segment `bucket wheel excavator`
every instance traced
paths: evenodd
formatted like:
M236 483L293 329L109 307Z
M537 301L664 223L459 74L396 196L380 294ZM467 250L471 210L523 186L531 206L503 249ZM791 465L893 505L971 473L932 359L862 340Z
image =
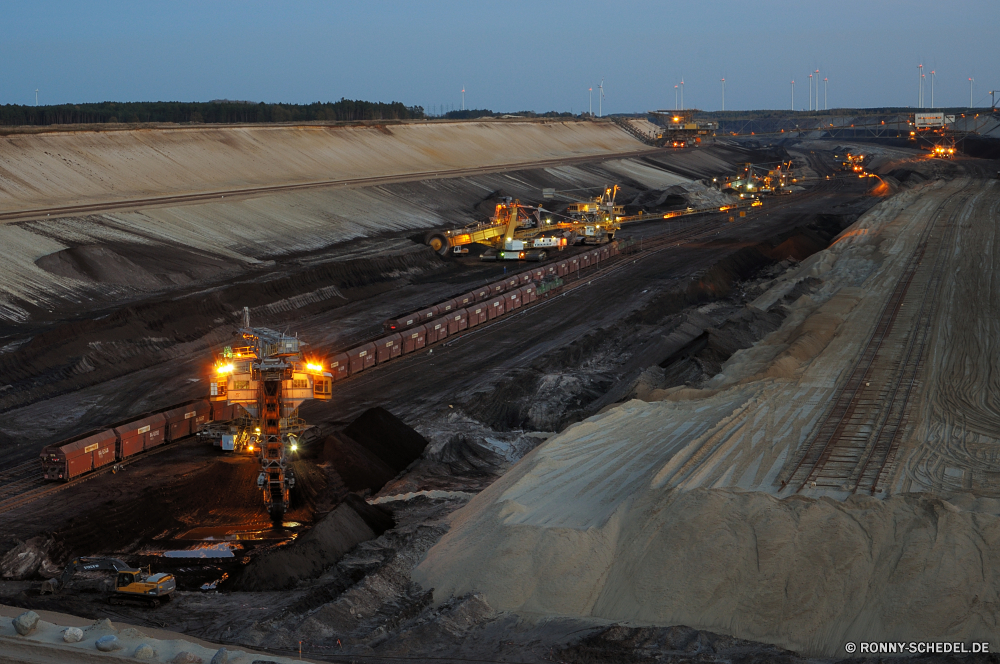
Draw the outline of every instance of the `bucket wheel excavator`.
M296 480L288 461L297 450L298 438L308 425L298 416L298 408L306 399L331 400L332 374L324 370L321 361L306 359L302 349L303 343L298 338L268 328L250 326L249 309L244 307L242 325L236 334L241 337L242 345L225 347L216 357L213 379L210 385L210 400L242 405L249 415L242 422L238 440L246 441L243 450L258 457L261 467L257 481L265 506L273 520L280 521L290 506L290 494Z

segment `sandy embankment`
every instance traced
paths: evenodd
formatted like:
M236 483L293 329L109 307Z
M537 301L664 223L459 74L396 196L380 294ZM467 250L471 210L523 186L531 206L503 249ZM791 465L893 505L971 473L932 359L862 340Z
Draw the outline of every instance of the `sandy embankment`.
M58 132L0 137L0 212L49 207L111 202L138 198L233 190L255 187L399 175L613 153L647 148L613 124L589 122L463 122L459 123L418 123L379 127L274 126L192 127L105 132Z
M451 529L415 571L415 578L439 599L477 590L497 609L665 625L684 625L775 644L813 656L844 656L844 643L853 640L990 640L997 628L993 610L1000 595L1000 503L990 497L895 494L883 500L809 491L782 499L781 478L823 413L843 370L857 354L927 223L942 202L968 191L969 181L935 182L892 196L861 218L830 248L805 261L790 281L819 280L820 286L791 305L792 312L780 329L752 348L736 353L704 390L676 389L655 394L656 402L633 401L574 426L542 445L454 516ZM766 309L790 288L785 278L753 304ZM980 204L995 206L998 192L989 182L969 185L991 192ZM899 450L901 459L914 448L910 441Z
M452 169L491 167L648 149L614 124L585 122L470 122L399 125L380 129L373 127L204 127L104 132L60 132L0 137L0 212L82 204L99 204L167 196L380 176L387 177ZM463 225L474 221L470 204L496 190L519 186L499 174L399 185L356 187L329 186L158 204L0 224L0 320L26 321L34 308L57 311L63 301L84 302L97 296L126 299L136 294L234 275L266 266L277 256L314 252L358 239L442 225ZM573 165L553 165L552 180L561 188L608 184L604 179ZM653 168L613 159L608 166L641 179ZM381 246L368 249L383 255L393 252Z

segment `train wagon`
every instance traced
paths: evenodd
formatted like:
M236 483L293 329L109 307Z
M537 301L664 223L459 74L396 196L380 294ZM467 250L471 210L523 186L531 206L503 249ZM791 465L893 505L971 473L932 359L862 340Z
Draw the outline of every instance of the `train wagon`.
M449 300L433 307L436 311L438 316L444 316L455 310L459 308L457 302L454 300Z
M400 356L402 352L402 338L401 334L397 333L375 341L376 351L376 362L379 364Z
M520 289L522 306L535 302L537 299L536 288L534 284L530 284Z
M487 287L489 290L489 297L494 297L499 294L505 292L507 285L506 280L503 281L495 282Z
M514 276L505 280L506 291L519 288L521 284L519 276Z
M156 413L112 428L117 440L117 459L121 460L150 448L163 444L166 440L168 421L163 413Z
M40 455L45 479L66 481L84 474L114 461L116 452L117 435L110 429L85 433L65 441L44 447Z
M521 293L519 289L514 291L510 291L504 294L505 304L505 311L508 312L518 309L522 306Z
M396 332L405 330L419 324L420 320L417 314L416 313L395 319L390 319L383 323L383 327L386 332Z
M350 361L349 366L349 371L350 375L354 375L375 365L376 357L376 349L374 343L368 343L347 351L346 353Z
M427 331L427 343L430 344L436 343L448 337L448 322L446 318L440 318L426 324L425 327Z
M421 324L425 324L437 316L437 311L436 307L432 307L419 311L415 314L417 318L417 322Z
M482 302L488 299L491 295L491 291L488 285L480 288L473 291L477 303Z
M489 301L487 305L487 312L488 320L492 320L504 314L505 310L505 301L503 297L499 297Z
M167 423L165 441L158 441L157 445L163 442L171 442L197 433L208 420L211 408L207 401L193 401L178 407L174 408L163 413Z
M449 335L453 335L468 328L468 313L466 309L460 309L447 316L448 324L448 331Z
M333 381L340 380L350 375L350 359L346 353L341 353L333 357L330 363L330 371L333 377Z
M526 285L534 280L533 271L528 271L519 274L517 276L519 280L519 285Z
M474 292L470 292L455 299L458 308L466 308L476 302L476 297Z
M467 308L468 316L468 325L470 328L488 322L488 305L485 303L478 303Z
M230 404L226 402L212 402L212 410L211 419L216 422L229 422L242 416L243 407L238 404Z
M405 354L413 352L426 346L426 326L420 325L405 332L402 336L402 353Z

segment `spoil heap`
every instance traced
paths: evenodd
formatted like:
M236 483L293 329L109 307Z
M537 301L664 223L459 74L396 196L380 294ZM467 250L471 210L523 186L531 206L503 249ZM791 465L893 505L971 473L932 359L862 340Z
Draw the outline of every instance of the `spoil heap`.
M995 626L991 607L1000 594L996 547L1000 542L1000 507L989 496L984 451L1000 442L982 426L975 433L978 453L968 455L969 434L955 425L968 397L933 398L939 383L909 397L912 414L889 472L887 486L897 490L976 489L973 477L981 478L982 491L956 495L881 494L883 500L853 493L854 485L798 488L787 484L847 371L865 344L913 254L926 239L925 254L900 311L898 329L905 332L922 299L954 298L952 283L980 284L963 290L962 305L974 320L960 330L947 318L957 313L942 304L929 319L928 374L955 382L958 364L970 367L970 356L943 350L954 339L981 354L997 337L998 304L986 282L1000 249L988 219L1000 200L997 183L966 178L950 182L932 181L885 200L847 229L831 247L810 257L751 305L764 310L783 300L790 313L781 327L754 347L735 353L719 374L702 386L653 391L646 402L634 400L570 428L532 452L514 469L453 516L451 529L415 571L415 578L439 599L480 590L495 609L666 625L681 624L776 644L811 656L839 656L847 640L987 640ZM989 395L998 354L992 353L991 371L965 372L959 395ZM934 443L934 473L915 474L912 459L929 454L922 438L928 428L949 441ZM926 273L938 264L942 288ZM969 477L965 486L945 479Z

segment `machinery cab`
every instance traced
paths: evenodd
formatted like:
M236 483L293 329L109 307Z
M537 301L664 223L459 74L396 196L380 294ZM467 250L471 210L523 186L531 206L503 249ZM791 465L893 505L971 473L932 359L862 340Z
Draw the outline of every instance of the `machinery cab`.
M135 592L135 590L131 588L134 585L138 585L140 570L123 570L118 572L115 587L116 590L120 592Z

